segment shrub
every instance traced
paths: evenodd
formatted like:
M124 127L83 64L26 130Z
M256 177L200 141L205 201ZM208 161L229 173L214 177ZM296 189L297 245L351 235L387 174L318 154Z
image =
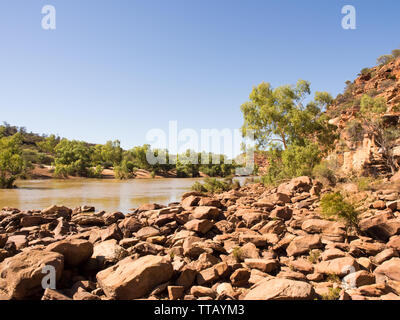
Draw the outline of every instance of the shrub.
M397 104L397 105L393 107L392 111L395 112L400 112L400 104Z
M346 130L352 142L362 141L364 137L364 130L361 124L357 121L351 121L347 126Z
M373 113L382 113L386 111L387 109L386 102L384 98L382 97L377 98L373 98L365 93L361 99L360 103L361 107L360 111L364 114L372 112Z
M315 264L319 262L320 260L321 252L322 254L321 250L317 249L312 249L314 250L310 250L308 259L311 263Z
M336 177L334 172L331 168L331 166L330 162L326 161L322 161L321 163L315 166L312 173L313 177L323 181L325 180L330 184L335 184L336 180Z
M392 51L392 55L395 59L396 58L400 57L400 49L396 49Z
M223 180L220 180L216 178L205 178L203 184L199 182L195 182L192 186L192 190L207 193L205 192L214 193L219 193L233 189L237 189L240 188L240 183L236 180L231 179L233 178L227 178Z
M335 192L337 193L332 193L324 195L321 200L321 205L322 213L325 217L330 218L336 218L345 222L347 229L354 229L358 230L358 216L359 212L355 209L354 205L346 201L340 192Z
M23 159L21 146L22 144L21 137L22 136L18 133L12 136L0 138L0 188L12 188L14 183L16 179L20 177L26 173L27 165L26 161Z
M235 247L232 252L232 254L236 261L239 263L241 262L241 258L242 252L240 247Z
M269 166L265 176L263 176L262 180L265 185L275 185L279 182L300 176L311 176L313 169L321 160L321 152L317 144L309 142L302 146L293 144L284 151L278 149L269 151Z
M370 73L371 71L371 69L369 68L363 68L360 73L361 75L365 75Z
M356 180L356 184L357 186L359 191L364 191L371 190L371 185L373 181L373 178L369 177L360 177Z
M377 60L377 64L381 66L383 66L387 64L393 60L394 59L393 55L384 55L380 56Z
M340 294L341 290L340 287L336 287L338 288L329 288L329 290L327 294L322 295L322 299L325 300L338 300L340 298Z
M120 163L122 164L114 166L115 177L120 180L129 179L133 177L134 173L134 166L133 162L129 161L126 159L125 159Z

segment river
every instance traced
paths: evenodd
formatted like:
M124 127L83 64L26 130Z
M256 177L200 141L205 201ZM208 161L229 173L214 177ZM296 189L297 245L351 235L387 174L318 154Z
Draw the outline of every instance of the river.
M56 180L52 179L48 180L34 180L18 181L16 184L18 188L14 189L0 190L0 209L4 207L10 207L17 208L21 210L44 209L54 204L59 205L64 205L71 208L77 207L83 205L89 205L94 206L96 210L129 212L129 209L137 207L145 203L157 203L166 205L171 202L179 201L182 194L190 190L195 181L201 181L201 178L187 178L183 179L175 178L169 179L135 179L131 180L85 179ZM237 178L242 182L244 178Z

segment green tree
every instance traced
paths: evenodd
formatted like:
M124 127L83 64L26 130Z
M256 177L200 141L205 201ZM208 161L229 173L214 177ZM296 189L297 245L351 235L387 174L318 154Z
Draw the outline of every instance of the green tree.
M53 133L52 135L51 135L47 137L43 140L36 143L40 151L54 155L55 153L55 148L60 141L60 138L55 136Z
M343 196L340 192L325 194L321 199L321 205L322 213L325 217L330 218L335 218L343 221L346 225L347 230L354 230L359 231L358 222L359 224L359 213L353 204L345 200Z
M258 147L266 147L278 142L286 149L292 144L304 145L307 138L314 138L327 140L326 135L334 130L327 124L328 118L323 115L323 109L332 102L332 98L327 92L317 92L314 100L305 105L303 103L311 91L309 82L300 79L295 86L286 85L273 89L269 83L263 82L252 90L250 97L250 101L245 103L241 106L241 110L244 116L244 124L242 127L242 132L245 136L249 131L253 131Z
M393 60L394 59L393 55L384 55L380 56L377 60L377 64L382 66L387 64Z
M80 176L85 177L89 177L93 176L93 172L91 158L91 151L87 144L81 141L75 141L77 140L70 141L66 139L62 139L55 149L56 154L55 159L55 172L56 176L62 177L66 177L69 175Z
M0 188L12 188L16 179L17 179L26 172L27 165L24 160L22 156L22 137L19 133L12 136L0 138Z

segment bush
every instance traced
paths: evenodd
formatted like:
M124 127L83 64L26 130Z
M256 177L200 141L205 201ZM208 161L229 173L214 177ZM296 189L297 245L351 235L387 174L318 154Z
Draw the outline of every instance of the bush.
M346 130L351 140L351 141L355 142L362 141L364 137L364 130L361 124L357 121L351 121L347 126Z
M322 295L322 300L338 300L340 297L341 288L339 287L335 288L331 288L327 289L329 290L327 294Z
M371 190L371 185L373 181L373 178L369 177L360 177L356 180L356 184L357 186L359 191L366 191Z
M121 163L120 165L116 165L114 168L115 176L116 178L121 180L125 179L129 179L133 177L135 168L133 162L129 161L126 159L124 159Z
M91 170L92 165L91 160L91 151L87 144L83 142L79 141L70 141L66 139L62 139L55 149L56 154L55 159L55 175L58 177L66 177L69 175L86 177L90 177L94 174Z
M366 114L371 112L374 113L381 113L386 112L387 108L386 102L384 98L383 97L373 98L365 93L361 99L360 106L361 104L361 110L360 108L361 113Z
M320 260L321 252L322 254L321 250L317 249L312 249L314 250L310 250L308 259L311 263L315 264L319 262Z
M221 180L214 178L206 178L205 177L203 185L199 182L195 182L192 187L192 190L207 193L205 192L212 193L221 193L225 191L228 191L232 189L236 189L240 188L240 183L236 180L231 179L233 178L227 178L223 180Z
M266 185L275 185L279 182L300 176L311 176L313 169L321 160L321 152L317 144L312 143L308 143L304 146L294 145L289 146L286 150L278 150L280 149L271 150L268 155L269 166L266 173L262 178L263 183Z
M383 66L387 64L393 60L394 59L393 55L384 55L380 56L377 60L377 64L381 66Z
M400 57L400 49L396 49L392 51L392 55L395 59L396 58Z
M335 193L332 193L324 195L321 200L321 205L322 213L325 217L330 218L336 218L340 220L343 220L347 227L347 229L354 229L358 230L358 216L359 212L355 209L354 205L346 201L339 191Z
M370 73L371 71L371 69L369 68L363 68L360 73L360 75L366 75Z
M21 135L18 133L12 136L0 138L0 188L12 188L16 179L20 177L26 173L27 167L27 163L23 159L21 146L22 144Z
M329 161L322 161L322 162L314 167L313 172L313 177L323 181L325 180L330 184L334 184L336 183L336 179L335 172L331 169L332 166Z

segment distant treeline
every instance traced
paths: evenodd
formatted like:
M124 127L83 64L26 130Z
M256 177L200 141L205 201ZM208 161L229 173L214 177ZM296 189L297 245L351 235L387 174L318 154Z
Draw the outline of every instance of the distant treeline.
M170 156L168 150L151 149L150 145L137 146L130 150L124 150L120 145L120 140L110 141L104 144L92 144L82 141L70 140L53 135L39 135L28 131L23 127L10 126L7 122L0 126L0 177L2 186L9 187L19 177L27 176L34 164L43 165L51 165L55 167L54 175L61 178L70 176L91 177L100 178L103 170L109 168L113 168L117 178L122 179L134 178L136 170L143 169L149 171L154 176L158 174L166 175L172 172L178 177L198 177L200 172L213 177L226 177L232 175L236 166L235 162L229 163L224 155L206 154L209 158L209 164L204 164L204 154L187 150L186 154L171 156L176 161L169 161L165 164L160 163L152 164L147 161L147 153L151 152L156 156L164 154L168 160ZM188 157L194 155L198 162L185 161ZM221 160L216 163L215 158Z

